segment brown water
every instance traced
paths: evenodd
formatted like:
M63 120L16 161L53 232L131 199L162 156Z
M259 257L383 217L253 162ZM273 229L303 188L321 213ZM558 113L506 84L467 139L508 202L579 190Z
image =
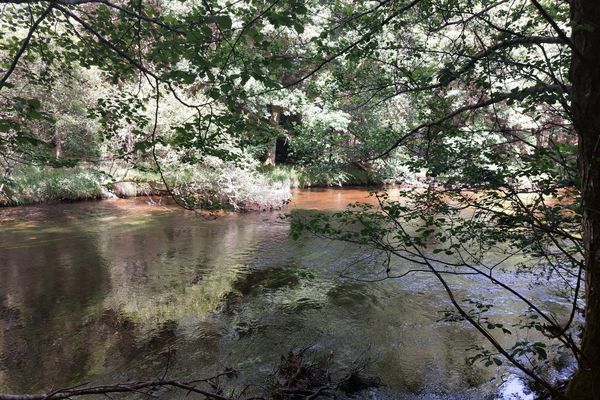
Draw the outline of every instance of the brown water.
M477 333L465 325L438 322L440 309L448 307L447 299L436 282L428 276L415 276L402 280L368 284L338 277L348 267L358 270L371 264L369 250L358 246L308 237L294 242L289 236L289 222L278 213L228 214L215 218L198 216L172 206L149 206L139 199L16 208L0 210L0 391L33 392L85 382L98 383L160 376L167 366L170 377L204 376L230 366L241 369L240 382L258 382L271 372L282 354L293 348L312 345L315 354L334 352L333 360L340 369L358 358L371 357L369 372L380 376L386 386L362 394L361 398L454 399L502 398L507 386L498 388L499 374L508 371L465 364L465 347L485 343ZM364 189L297 190L290 208L330 210L342 208L352 201L371 201ZM453 282L461 294L494 299L505 320L514 321L527 308L490 289L482 289L465 278ZM537 296L560 310L560 301L547 289L537 287ZM397 262L394 268L400 270L411 267Z

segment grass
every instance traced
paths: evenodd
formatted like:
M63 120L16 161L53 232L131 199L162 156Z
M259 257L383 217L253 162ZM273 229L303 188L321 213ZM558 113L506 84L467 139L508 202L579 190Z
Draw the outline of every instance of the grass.
M0 206L14 206L48 202L88 200L101 198L102 194L101 174L91 170L77 167L73 168L42 168L30 166L20 168L14 172L10 179L6 179L0 183L2 187L0 194Z
M100 168L100 171L93 169L80 167L70 168L47 168L31 166L23 166L14 171L9 179L0 180L0 206L14 206L44 203L98 199L112 193L122 197L133 197L142 195L163 193L164 185L159 175L155 173L135 170ZM181 196L193 200L194 207L208 209L232 209L238 211L269 210L281 208L291 197L290 186L268 180L261 174L251 169L222 164L217 167L195 166L178 166L165 171L166 180L173 192Z
M269 181L265 176L250 168L243 168L225 163L216 162L216 165L194 166L171 171L167 171L168 181L173 190L183 194L205 209L226 208L242 211L272 210L281 208L291 197L290 186L281 183Z
M165 176L170 188L176 193L191 200L196 207L207 209L230 209L241 211L278 209L291 198L290 188L354 185L373 185L379 181L374 175L354 167L347 167L339 170L310 168L282 165L274 167L242 168L220 161L214 161L212 165L177 165L165 169ZM69 168L47 168L31 166L22 166L13 172L10 179L0 180L0 206L14 206L41 203L88 200L101 198L112 192L119 197L131 197L160 193L164 186L161 177L156 172L104 166L95 169L79 167Z

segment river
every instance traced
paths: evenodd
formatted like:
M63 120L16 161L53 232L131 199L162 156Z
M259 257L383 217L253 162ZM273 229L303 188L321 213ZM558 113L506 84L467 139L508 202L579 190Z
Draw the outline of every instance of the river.
M440 321L439 310L449 307L446 295L431 276L416 276L370 284L340 277L340 272L365 260L369 250L359 246L309 237L291 240L289 222L280 216L290 209L337 210L354 201L371 201L364 189L323 189L297 191L290 206L279 212L199 216L172 206L147 205L144 198L0 209L0 391L21 393L35 392L87 382L102 383L161 376L165 370L172 379L209 375L230 366L240 370L239 382L259 382L271 373L281 357L291 349L309 346L314 354L332 354L333 366L341 369L358 359L369 358L368 372L380 377L384 385L361 394L361 398L396 399L457 399L510 398L510 394L526 391L504 366L497 368L466 364L465 348L486 342L468 325ZM514 322L527 307L487 289L482 289L465 281L463 290L474 296L493 298L502 306L503 319ZM532 288L545 301L560 310L560 300L547 288ZM508 374L509 384L499 385L501 374Z

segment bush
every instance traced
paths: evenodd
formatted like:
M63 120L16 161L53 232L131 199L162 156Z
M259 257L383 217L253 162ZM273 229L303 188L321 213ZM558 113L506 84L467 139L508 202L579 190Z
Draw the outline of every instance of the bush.
M376 174L368 172L352 166L347 166L343 168L334 167L317 166L303 167L282 165L284 166L264 167L259 170L270 183L286 185L293 188L343 186L347 185L354 186L373 185L377 184L381 181Z
M164 176L173 193L197 208L212 209L219 209L223 208L244 211L272 210L281 208L291 197L290 184L272 181L256 171L255 166L244 167L217 159L211 159L197 165L179 164L166 164L164 170ZM10 177L0 181L0 206L12 206L59 201L70 201L98 199L110 194L106 187L120 197L132 197L147 194L163 193L164 185L159 174L132 170L122 176L80 167L72 168L43 168L30 166L18 168Z
M288 202L291 197L290 185L279 182L272 182L252 168L239 166L216 159L212 159L202 164L184 167L180 165L178 169L169 169L165 171L165 177L174 193L187 200L196 207L207 209L229 208L239 211L253 211L278 209Z

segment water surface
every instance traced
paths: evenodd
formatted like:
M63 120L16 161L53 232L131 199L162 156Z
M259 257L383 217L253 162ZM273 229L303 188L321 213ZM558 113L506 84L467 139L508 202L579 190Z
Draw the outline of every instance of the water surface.
M364 398L437 399L502 398L502 390L522 390L497 386L504 370L465 364L465 348L486 342L472 329L462 324L440 322L439 310L450 306L436 280L427 276L410 276L403 280L366 283L340 277L340 272L377 265L377 259L368 248L310 237L295 241L289 237L289 223L280 212L199 216L172 206L148 205L144 199L134 199L2 209L0 213L0 391L34 392L86 382L96 383L157 377L165 371L173 378L208 375L230 366L241 370L239 382L259 382L271 373L282 355L294 348L311 345L315 354L333 354L333 362L340 370L358 359L370 359L369 372L380 376L385 385L360 395ZM289 208L329 210L340 209L354 201L370 201L366 189L324 189L297 191ZM467 278L455 282L459 293L497 301L504 320L516 321L526 307L491 289L481 289ZM549 304L560 310L560 300L547 289L531 288ZM395 269L411 268L398 262Z

